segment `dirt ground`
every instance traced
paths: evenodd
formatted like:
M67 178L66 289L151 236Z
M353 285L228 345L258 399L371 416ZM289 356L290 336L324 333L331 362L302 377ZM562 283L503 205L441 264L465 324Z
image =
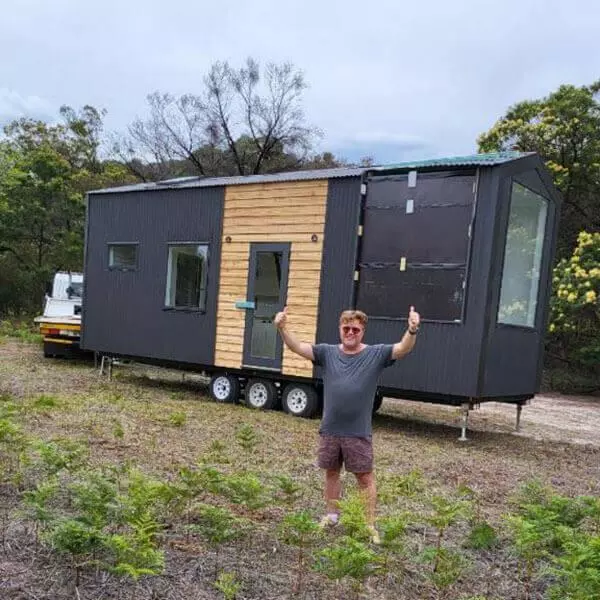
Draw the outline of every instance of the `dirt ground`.
M318 420L295 419L280 412L255 412L243 406L217 404L207 399L205 380L195 375L135 365L116 366L113 381L101 377L90 362L43 359L39 346L0 337L0 399L10 399L21 407L21 424L28 434L44 440L63 438L82 440L91 449L90 465L130 462L161 478L172 478L179 467L197 464L198 459L220 442L230 462L228 468L255 470L267 479L285 474L301 486L301 497L294 510L305 509L317 517L323 509L321 474L315 464L315 443L318 433ZM564 495L600 495L600 399L545 394L538 396L522 409L521 432L515 432L515 406L486 402L469 414L468 442L460 442L461 408L386 399L373 427L378 482L382 493L377 511L384 516L406 509L423 514L427 511L427 493L409 502L393 496L385 498L385 482L416 469L423 473L428 492L450 497L461 484L472 488L477 495L482 516L500 529L512 495L521 484L537 477ZM473 552L464 548L466 523L450 530L446 542L465 554L472 565L455 585L442 593L432 588L416 556L435 541L435 533L422 524L410 531L403 571L369 580L361 594L314 573L307 574L306 589L300 596L290 593L295 563L294 552L276 536L283 509L277 505L254 515L256 532L251 539L224 547L219 554L223 567L236 574L243 584L238 600L297 598L320 600L350 598L425 600L464 600L478 596L487 600L516 600L524 598L520 570L506 537L495 551ZM221 599L224 595L214 589L215 553L200 542L192 547L183 544L179 522L171 523L165 532L166 573L132 584L114 576L85 571L80 586L74 588L72 572L52 551L35 541L32 524L24 522L18 511L20 496L11 486L0 484L0 600L124 599L147 600ZM235 439L240 426L250 423L262 441L250 455L241 451ZM35 408L35 402L42 394L56 397L56 407ZM541 578L531 592L530 600L542 600L547 581ZM185 413L186 423L179 428L169 424L169 415ZM351 487L353 480L347 476L344 483Z
M516 432L516 407L505 403L487 402L469 412L468 430L504 432L521 437L574 444L600 446L600 397L571 396L555 394L541 394L536 396L522 409L520 427L520 431ZM460 428L461 420L460 409L409 401L386 399L381 412L400 415L417 420L453 424Z

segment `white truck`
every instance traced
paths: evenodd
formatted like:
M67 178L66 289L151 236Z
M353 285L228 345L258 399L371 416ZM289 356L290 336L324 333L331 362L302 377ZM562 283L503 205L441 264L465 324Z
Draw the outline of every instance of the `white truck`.
M83 292L83 274L71 272L57 272L54 277L51 295L46 295L45 299L43 315L36 318L35 322L39 325L43 340L44 356L49 357L66 356L78 352L80 347L82 298Z

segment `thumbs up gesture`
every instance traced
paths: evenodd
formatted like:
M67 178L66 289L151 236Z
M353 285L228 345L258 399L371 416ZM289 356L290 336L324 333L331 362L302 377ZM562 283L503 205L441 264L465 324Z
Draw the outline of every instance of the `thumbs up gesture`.
M276 327L280 330L284 328L287 322L287 305L282 312L277 313L274 319L274 323Z
M410 332L415 332L419 329L420 321L420 317L419 313L414 310L414 306L410 306L409 314L408 319L408 328Z

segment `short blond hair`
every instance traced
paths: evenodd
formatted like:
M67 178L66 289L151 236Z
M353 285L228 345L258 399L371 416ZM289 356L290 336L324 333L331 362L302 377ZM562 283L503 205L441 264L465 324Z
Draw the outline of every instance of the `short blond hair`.
M363 312L359 310L345 310L340 314L339 324L342 325L352 321L358 321L365 329L367 324L368 319L367 315Z

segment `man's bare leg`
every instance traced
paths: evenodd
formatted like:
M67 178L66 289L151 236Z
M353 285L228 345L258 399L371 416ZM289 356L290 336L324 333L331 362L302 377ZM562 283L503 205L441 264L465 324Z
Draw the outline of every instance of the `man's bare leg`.
M374 472L367 472L365 473L355 473L359 489L365 501L366 517L367 525L374 526L375 522L376 498L376 486Z
M340 469L325 469L325 491L326 509L328 514L338 514L339 510L338 502L339 502L341 495L341 486Z

